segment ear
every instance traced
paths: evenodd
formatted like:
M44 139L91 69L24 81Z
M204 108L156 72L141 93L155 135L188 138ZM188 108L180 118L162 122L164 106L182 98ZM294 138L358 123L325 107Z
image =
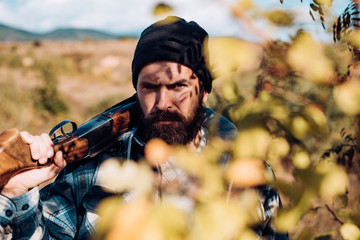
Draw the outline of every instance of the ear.
M204 91L202 101L202 103L205 103L206 102L208 98L208 94L210 94L206 91Z

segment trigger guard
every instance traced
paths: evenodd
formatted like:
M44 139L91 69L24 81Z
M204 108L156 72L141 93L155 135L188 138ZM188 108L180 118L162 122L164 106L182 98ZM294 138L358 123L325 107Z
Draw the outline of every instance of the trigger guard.
M49 134L49 135L53 141L54 140L58 138L55 134L57 130L58 132L59 128L61 132L63 134L58 137L64 137L66 139L71 137L75 135L77 131L77 127L76 123L70 120L64 120L53 127ZM73 130L71 132L67 133L64 132L63 127L70 123L71 123Z

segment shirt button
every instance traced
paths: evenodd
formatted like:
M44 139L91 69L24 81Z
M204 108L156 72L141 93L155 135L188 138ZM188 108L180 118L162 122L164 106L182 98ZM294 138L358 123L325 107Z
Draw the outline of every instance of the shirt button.
M26 204L22 206L22 210L24 210L24 211L28 209L30 207L28 206L30 205Z
M8 210L7 209L5 213L7 217L8 217L12 216L13 212L14 211Z

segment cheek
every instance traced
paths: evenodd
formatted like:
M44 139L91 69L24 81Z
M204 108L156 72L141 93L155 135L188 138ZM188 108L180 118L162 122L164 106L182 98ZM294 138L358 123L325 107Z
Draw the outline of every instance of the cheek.
M196 85L196 87L192 89L190 89L181 93L179 93L178 98L178 99L180 103L183 103L187 101L192 102L199 98L199 89Z
M191 91L187 91L180 94L179 95L177 99L178 101L178 107L184 115L186 115L191 112L194 107L198 104L198 100L199 96L198 93L197 95L194 89Z

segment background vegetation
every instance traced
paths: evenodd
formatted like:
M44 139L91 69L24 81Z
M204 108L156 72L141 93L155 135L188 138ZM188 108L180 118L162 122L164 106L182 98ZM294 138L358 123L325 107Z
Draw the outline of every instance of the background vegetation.
M161 206L150 197L157 191L172 191L158 185L148 164L135 164L125 165L116 160L108 162L104 167L109 173L104 181L111 184L118 194L135 189L140 196L128 205L120 204L116 198L107 200L99 210L103 218L98 227L99 238L116 239L256 239L250 227L258 223L256 193L248 187L258 184L247 180L259 175L260 182L267 181L280 191L284 207L273 222L278 230L289 232L291 239L360 239L359 199L360 97L359 64L357 28L358 1L349 1L349 8L340 16L332 17L326 13L332 4L331 0L314 0L309 3L309 17L314 18L314 22L334 31L334 43L319 42L310 34L301 29L287 43L264 38L264 43L253 43L233 38L210 38L209 43L209 60L215 76L214 87L208 105L229 118L238 126L240 133L236 141L228 143L212 137L209 149L195 158L183 148L170 149L161 143L155 143L158 152L146 154L146 161L155 166L171 155L176 159L180 167L199 184L195 194L189 195L197 204L189 227L189 218L185 212L173 207L164 193ZM130 80L130 63L135 40L96 42L88 41L73 43L65 42L1 43L0 66L0 112L0 129L15 127L28 130L33 133L48 132L55 123L66 118L80 122L133 93ZM243 0L230 7L232 16L243 23L251 25L249 19L257 17L255 6L250 0ZM279 28L293 25L293 14L285 10L271 10L262 16ZM230 152L234 160L225 173L219 170L215 161L224 150ZM267 177L256 162L265 160L275 169L276 181ZM160 3L154 10L154 14L169 14L173 10L167 3ZM335 23L334 28L325 24L329 19ZM111 174L115 168L122 173Z

